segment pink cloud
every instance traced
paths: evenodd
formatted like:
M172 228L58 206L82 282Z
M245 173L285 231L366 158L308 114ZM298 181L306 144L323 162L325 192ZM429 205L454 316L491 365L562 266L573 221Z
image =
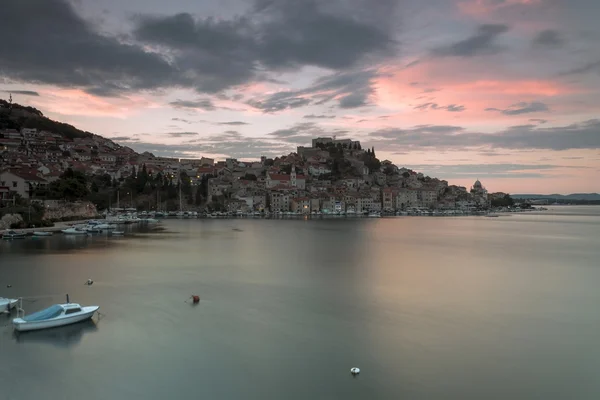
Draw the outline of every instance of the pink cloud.
M31 103L47 112L65 115L76 115L81 116L104 117L125 118L145 109L161 107L160 105L148 99L138 95L133 95L121 98L105 98L94 96L78 89L41 89L39 98L32 99Z
M390 68L375 81L376 94L374 100L377 105L393 116L385 121L374 119L362 123L360 127L374 129L386 123L414 125L421 124L444 124L468 126L477 126L480 130L487 126L490 130L504 127L512 121L522 121L524 117L531 118L541 114L534 113L508 116L501 113L485 111L486 108L505 109L511 105L523 102L534 102L559 103L569 97L587 93L587 89L578 87L573 84L546 79L536 79L528 77L521 77L513 73L505 73L492 65L475 65L473 61L466 63L462 60L431 60L419 64L411 68L398 68L393 72ZM566 108L565 112L580 112L578 110ZM553 117L559 117L556 112Z

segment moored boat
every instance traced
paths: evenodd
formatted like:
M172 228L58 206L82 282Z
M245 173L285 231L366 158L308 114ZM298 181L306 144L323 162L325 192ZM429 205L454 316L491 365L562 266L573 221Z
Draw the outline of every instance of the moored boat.
M75 303L70 303L67 296L67 303L63 304L56 304L45 309L29 315L15 318L12 322L15 330L19 332L52 328L77 323L92 318L93 314L98 311L99 306L89 306L83 307L79 304ZM18 312L22 312L21 308Z
M16 239L23 239L26 237L26 233L18 232L17 232L13 230L8 230L10 231L7 231L2 234L2 238L7 240Z
M53 236L53 234L52 232L40 231L34 231L32 235L38 237Z
M8 298L0 297L0 312L7 311L9 312L17 305L18 301L17 299L10 299Z
M61 233L68 235L88 235L88 233L86 230L79 228L72 227L60 231L63 232Z

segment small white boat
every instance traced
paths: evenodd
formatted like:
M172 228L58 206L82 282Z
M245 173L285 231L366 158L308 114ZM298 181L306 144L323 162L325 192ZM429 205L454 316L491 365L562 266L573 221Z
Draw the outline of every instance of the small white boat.
M368 214L368 217L373 218L381 218L381 214L376 212L372 212Z
M17 239L23 239L26 237L26 233L17 232L13 230L8 230L10 231L7 231L2 234L2 238L6 240Z
M9 312L17 305L18 301L17 299L10 299L8 298L0 297L0 312L7 311Z
M67 303L63 304L56 304L43 310L37 312L26 316L16 318L12 321L14 329L19 332L26 331L45 329L68 325L90 319L97 310L98 312L99 306L91 306L83 307L79 304L75 303L69 303L67 294Z
M61 233L68 235L88 235L88 232L85 230L84 229L71 227L60 231L63 232Z
M33 236L40 237L49 236L53 236L53 234L52 232L38 231L34 231L33 234Z
M124 236L125 231L113 231L109 232L110 235L113 236Z

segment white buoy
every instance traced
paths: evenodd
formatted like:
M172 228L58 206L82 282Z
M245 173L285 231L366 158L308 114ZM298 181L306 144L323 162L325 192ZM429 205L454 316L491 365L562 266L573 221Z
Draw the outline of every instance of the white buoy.
M352 375L358 375L360 373L360 369L356 367L352 367L350 371Z
M93 280L92 279L88 279L86 283L86 285L91 285L93 284Z

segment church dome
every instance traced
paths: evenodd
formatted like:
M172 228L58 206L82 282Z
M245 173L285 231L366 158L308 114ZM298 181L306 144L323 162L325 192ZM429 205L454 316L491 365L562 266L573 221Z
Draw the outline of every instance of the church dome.
M482 185L480 181L478 180L477 179L475 183L474 183L473 187L477 189L481 189L482 187Z

